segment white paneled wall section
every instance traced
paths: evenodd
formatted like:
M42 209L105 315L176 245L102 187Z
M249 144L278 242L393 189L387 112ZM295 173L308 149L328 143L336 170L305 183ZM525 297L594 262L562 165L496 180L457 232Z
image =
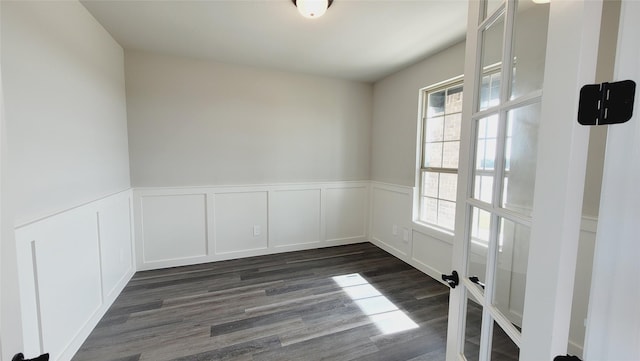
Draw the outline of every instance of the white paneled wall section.
M137 264L138 270L144 270L268 254L368 241L369 182L302 183L298 184L215 187L159 188L135 188L133 197Z
M371 242L434 278L440 280L440 275L444 273L450 273L451 269L452 236L436 231L424 226L414 223L412 213L415 188L378 182L371 182Z
M124 287L134 273L131 219L131 191L127 190L56 214L18 227L15 231L19 264L21 265L19 276L20 295L22 302L22 311L25 355L29 357L48 351L54 360L70 360Z

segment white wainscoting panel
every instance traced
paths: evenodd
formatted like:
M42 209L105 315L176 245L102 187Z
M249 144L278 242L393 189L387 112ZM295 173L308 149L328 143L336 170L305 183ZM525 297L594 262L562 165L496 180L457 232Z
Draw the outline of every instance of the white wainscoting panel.
M39 300L43 349L53 354L60 355L69 342L99 308L102 300L102 291L100 273L100 257L97 239L97 218L95 214L76 209L44 221L39 227L40 239L35 242L35 260Z
M423 272L435 279L440 280L441 274L449 274L451 271L452 249L452 244L422 232L414 231L413 237L412 264Z
M166 188L138 188L134 190L133 203L135 238L138 270L145 270L300 250L368 241L369 199L369 182L343 182L313 183ZM188 246L188 250L183 247L184 241Z
M356 238L362 239L366 237L367 231L368 205L368 187L364 186L357 187L327 188L325 194L325 239L328 241Z
M178 259L197 259L206 256L208 252L207 231L206 194L177 194L175 195L161 195L143 196L140 201L141 205L142 243L142 262L149 263L166 261Z
M312 243L319 243L321 239L321 190L317 189L295 189L291 190L280 190L272 191L270 198L270 243L276 247L291 246Z
M268 192L236 192L215 194L214 209L215 229L215 252L219 254L266 249L268 245Z
M25 355L29 358L48 351L53 361L70 360L133 274L131 227L130 216L130 191L125 191L56 214L27 224L18 226L15 231L19 261L21 265L19 276Z
M371 205L371 239L373 243L386 250L406 262L410 261L412 229L411 212L413 207L412 202L412 188L378 183L372 184Z
M112 197L104 200L102 206L98 211L98 219L100 252L101 256L103 292L106 298L113 297L117 297L117 289L130 270L134 269L133 261L132 246L131 210L129 198L124 199L122 198Z

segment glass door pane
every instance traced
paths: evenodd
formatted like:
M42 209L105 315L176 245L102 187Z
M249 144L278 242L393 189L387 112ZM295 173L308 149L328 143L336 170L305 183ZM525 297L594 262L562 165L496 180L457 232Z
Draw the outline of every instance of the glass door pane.
M516 27L514 31L513 51L512 84L510 91L510 99L514 99L520 96L525 95L533 91L542 89L546 51L546 43L549 13L549 4L539 4L535 3L531 0L519 0L515 19Z
M498 324L494 322L493 327L493 334L491 348L491 361L518 361L519 357L519 348L504 331Z
M534 104L510 110L507 115L507 123L504 154L504 165L501 207L526 216L530 216L532 211L535 180L538 138L538 129L541 107L539 102Z
M465 332L464 354L467 360L468 361L478 361L479 359L481 335L482 319L482 308L479 302L472 297L474 296L468 296L467 301L466 321Z
M530 231L530 227L516 223L502 217L499 221L498 251L496 276L493 305L514 325L521 327L524 307L524 297L525 293Z
M485 19L489 17L503 4L504 4L504 0L487 0L484 5L484 15L483 19Z
M484 110L497 105L500 103L501 71L502 50L504 33L504 11L500 16L483 30L481 35L482 39L482 46L481 71L482 75L479 96L479 110Z
M474 184L473 198L488 203L492 203L493 195L493 185L495 173L495 166L498 132L498 124L499 116L496 114L488 117L482 118L477 121L475 148L475 163L473 180Z

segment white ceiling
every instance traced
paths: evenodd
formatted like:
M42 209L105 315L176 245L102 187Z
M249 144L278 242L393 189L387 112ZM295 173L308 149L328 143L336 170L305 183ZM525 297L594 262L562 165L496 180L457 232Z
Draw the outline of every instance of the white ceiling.
M441 50L463 39L466 27L467 0L335 0L324 16L317 19L307 19L299 15L291 0L208 0L192 1L178 0L168 1L148 0L126 1L104 0L84 0L83 4L125 49L133 49L198 58L211 59L216 61L371 82L379 79Z

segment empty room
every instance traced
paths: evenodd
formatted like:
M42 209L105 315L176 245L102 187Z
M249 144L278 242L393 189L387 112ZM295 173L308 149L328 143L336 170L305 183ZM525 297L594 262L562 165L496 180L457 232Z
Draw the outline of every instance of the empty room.
M640 2L627 0L91 0L1 0L0 5L0 361L209 361L218 360L577 361L640 361L640 281L640 241L640 122L635 89L640 77Z

